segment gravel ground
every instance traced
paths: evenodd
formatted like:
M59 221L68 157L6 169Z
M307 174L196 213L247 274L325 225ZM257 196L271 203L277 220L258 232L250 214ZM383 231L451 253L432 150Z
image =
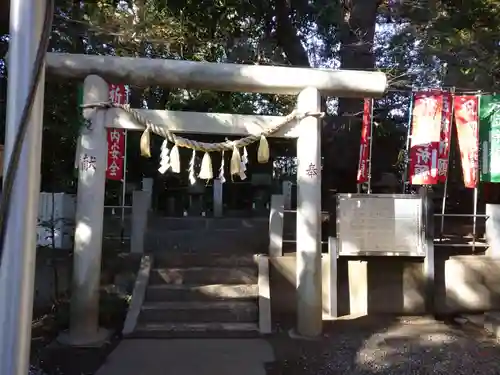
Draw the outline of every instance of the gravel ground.
M276 353L277 361L268 365L267 375L332 375L419 374L452 374L456 375L491 374L500 374L500 344L482 331L469 326L462 326L440 322L429 318L413 317L394 319L369 317L333 322L326 328L324 337L318 341L293 340L283 335L270 339Z

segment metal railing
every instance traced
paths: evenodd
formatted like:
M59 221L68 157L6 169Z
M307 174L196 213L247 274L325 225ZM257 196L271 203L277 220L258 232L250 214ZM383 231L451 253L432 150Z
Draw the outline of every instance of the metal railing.
M434 246L449 247L471 247L473 252L477 248L486 248L490 246L486 243L477 243L477 219L480 218L487 220L489 217L489 215L483 214L450 214L443 213L439 214L434 214L434 217L441 217L441 238L434 239ZM472 218L473 223L472 232L472 240L465 243L456 244L452 243L444 243L443 233L444 223L444 217L468 218Z

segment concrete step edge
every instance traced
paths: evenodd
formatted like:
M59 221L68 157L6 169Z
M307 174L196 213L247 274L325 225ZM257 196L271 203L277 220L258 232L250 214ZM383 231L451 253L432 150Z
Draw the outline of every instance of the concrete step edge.
M178 301L166 301L162 302L145 302L142 307L142 310L199 310L197 311L206 310L212 310L216 309L223 310L249 309L254 310L258 309L256 302L248 301Z
M137 325L136 331L149 332L159 331L168 332L204 332L211 331L215 332L222 331L243 331L251 332L258 331L258 323L224 322L212 322L210 323L142 323Z
M213 271L249 271L253 273L257 272L257 267L242 266L234 267L229 266L225 267L219 266L199 266L177 267L170 267L154 267L151 271L158 272L163 271L180 272L184 272L188 271L195 272L197 271L200 272L208 270Z

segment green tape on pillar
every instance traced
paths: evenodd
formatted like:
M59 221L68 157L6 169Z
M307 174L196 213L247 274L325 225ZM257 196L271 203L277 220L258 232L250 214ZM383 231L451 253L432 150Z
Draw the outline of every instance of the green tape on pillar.
M480 152L480 181L485 182L500 183L500 95L488 95L480 97L479 112L479 130Z

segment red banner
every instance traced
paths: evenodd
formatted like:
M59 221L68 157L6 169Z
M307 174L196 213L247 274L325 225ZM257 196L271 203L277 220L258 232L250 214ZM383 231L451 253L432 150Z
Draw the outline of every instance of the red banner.
M372 99L364 99L364 111L362 121L360 148L358 168L357 179L357 184L368 182L369 178L369 170L368 165L371 161L370 148L371 130L371 111Z
M108 152L106 178L112 180L122 180L124 176L125 142L125 130L112 128L114 129L107 129ZM110 84L109 86L110 100L119 104L128 104L128 88L124 85L120 85Z
M452 98L451 94L445 93L443 95L440 140L438 158L438 181L444 183L447 178L450 147L451 126L452 116Z
M478 152L479 144L478 121L478 96L454 96L454 105L455 121L457 129L458 144L460 150L464 182L466 188L475 188L478 184Z
M416 93L414 97L414 103L412 117L412 124L410 158L410 183L414 185L430 185L438 183L438 159L441 130L441 122L443 102L443 97L442 93L437 93L428 92L424 93Z

